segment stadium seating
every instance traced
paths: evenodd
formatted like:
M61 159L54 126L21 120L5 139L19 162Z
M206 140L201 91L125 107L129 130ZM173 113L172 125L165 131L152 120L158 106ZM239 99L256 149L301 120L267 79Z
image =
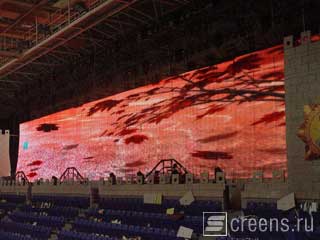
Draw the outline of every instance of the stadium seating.
M189 206L181 206L177 199L164 199L161 205L144 204L142 198L104 198L100 199L101 208L89 208L89 199L84 197L67 198L47 196L34 197L32 205L25 205L19 199L12 196L6 196L7 201L0 204L0 210L7 210L6 216L0 221L0 240L11 240L50 239L52 234L56 235L56 239L67 240L117 240L123 237L141 237L148 240L181 240L176 235L180 226L191 228L199 237L202 233L203 227L202 211L222 211L221 202L217 201L211 201L197 200ZM257 231L251 232L245 224L243 232L231 232L231 236L216 238L220 240L243 239L280 240L301 240L308 239L315 240L320 238L320 212L312 213L316 229L312 233L305 231L302 227L300 232L290 231L296 227L296 215L311 222L311 216L306 212L300 209L285 212L277 210L276 203L258 202L247 202L247 207L243 210L245 215L254 215L256 219L263 218L269 219L285 217L289 219L290 230L286 232L273 231L261 232ZM175 214L171 215L166 214L167 208L175 208ZM69 229L65 229L66 224L70 225Z
M7 202L0 202L0 209L7 211L8 211L12 210L16 208L16 204L15 203Z
M32 202L37 203L51 203L55 205L69 207L88 208L90 203L89 197L78 197L70 196L72 197L62 196L44 196L40 195L42 196L33 196L32 201Z
M9 232L0 231L0 239L7 240L31 240L33 239L29 236L25 236L17 233L13 233Z
M222 203L218 201L203 201L199 200L194 202L190 205L185 207L180 205L179 200L171 199L165 199L161 205L148 204L144 204L142 198L111 198L109 199L101 199L100 207L105 209L122 210L132 210L146 212L162 213L166 211L166 209L170 208L174 208L178 211L183 211L187 215L201 215L205 211L209 211L213 212L222 210Z
M176 230L182 225L186 227L192 228L196 233L201 233L202 229L202 225L203 221L202 216L184 216L184 219L176 220L170 216L163 213L157 213L141 212L121 210L106 210L103 215L99 214L97 210L92 210L88 212L88 217L93 216L97 218L102 219L107 222L114 220L118 220L123 224L143 226L148 226L158 228L164 228Z
M20 210L26 212L44 214L51 216L59 216L63 217L67 219L72 219L79 215L80 208L70 207L58 206L52 205L54 206L46 207L42 206L38 207L30 205L25 205L20 207Z
M13 203L20 204L25 203L26 199L26 197L22 195L17 195L5 194L1 193L3 194L0 194L0 200L4 200L8 202Z
M0 230L5 232L18 233L24 235L28 235L32 237L32 238L41 239L47 239L50 237L51 233L51 228L47 227L30 224L20 223L18 223L6 220L2 220L0 223Z
M108 237L104 236L99 236L95 234L91 234L81 233L72 231L68 231L64 230L59 233L58 238L60 240L76 240L74 239L81 240L117 240L117 238Z
M162 205L148 204L144 204L143 198L104 198L100 199L100 209L89 208L89 198L85 197L37 196L33 196L32 201L32 205L21 204L17 204L10 202L5 202L3 208L11 210L7 213L7 217L2 222L0 229L4 235L9 234L8 239L29 239L28 237L40 239L47 239L53 233L57 235L58 239L70 240L79 239L89 240L102 239L111 240L120 239L124 236L129 237L134 237L139 236L143 239L176 240L177 231L181 225L193 229L195 233L201 234L202 230L202 211L222 211L222 203L218 201L211 201L197 200L188 206L181 206L178 199L163 199ZM166 214L167 208L175 208L175 214L171 215ZM63 227L67 224L71 225L71 229L67 230ZM18 201L13 197L7 196L7 200Z
M129 236L140 236L144 239L157 239L162 240L166 239L170 240L177 239L176 235L176 231L162 228L158 228L142 226L122 224L115 224L104 222L96 222L84 219L77 219L74 224L74 228L79 232L84 232L91 233L93 232L99 234L109 235L115 237L120 237L124 235Z
M50 216L43 216L35 214L25 212L21 212L15 211L9 215L9 218L16 222L34 223L35 221L38 225L49 226L56 228L61 228L64 226L65 222L64 217Z

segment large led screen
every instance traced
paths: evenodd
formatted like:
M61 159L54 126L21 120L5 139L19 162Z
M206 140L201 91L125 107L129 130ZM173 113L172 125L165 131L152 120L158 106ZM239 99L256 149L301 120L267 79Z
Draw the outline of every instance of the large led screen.
M241 56L220 64L199 69L164 79L156 84L151 84L63 111L21 124L19 158L17 170L24 171L30 179L59 177L67 167L76 167L83 176L93 179L107 176L111 172L123 177L134 174L138 171L149 172L160 160L174 158L196 175L204 171L212 172L215 167L223 168L229 178L234 177L241 178L250 177L255 170L264 170L269 177L274 169L286 169L285 114L284 89L284 71L283 46L277 46L272 48Z

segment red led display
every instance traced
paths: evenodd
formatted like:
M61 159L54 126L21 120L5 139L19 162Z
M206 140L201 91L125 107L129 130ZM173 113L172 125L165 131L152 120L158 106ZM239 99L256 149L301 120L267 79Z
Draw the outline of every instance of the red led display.
M29 178L33 179L60 176L67 167L76 167L82 175L91 179L96 179L107 176L111 171L118 176L128 176L138 171L147 172L161 159L174 158L195 174L205 171L213 172L214 167L221 167L229 177L250 177L254 170L265 170L268 177L274 169L286 169L285 114L284 87L284 62L282 45L267 49L242 56L229 61L164 79L158 83L141 87L112 96L21 124L20 129L20 143L19 158L17 170L24 171Z

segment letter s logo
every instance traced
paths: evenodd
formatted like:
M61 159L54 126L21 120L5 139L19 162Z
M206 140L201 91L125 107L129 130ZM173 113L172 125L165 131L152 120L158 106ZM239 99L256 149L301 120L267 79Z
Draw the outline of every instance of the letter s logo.
M205 229L205 232L221 232L224 228L226 224L226 216L222 215L220 216L210 216L207 220L207 225Z

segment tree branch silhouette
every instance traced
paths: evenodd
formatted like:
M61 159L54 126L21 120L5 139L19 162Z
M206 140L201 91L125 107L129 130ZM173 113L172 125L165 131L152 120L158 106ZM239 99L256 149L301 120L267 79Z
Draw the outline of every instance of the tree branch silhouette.
M176 76L159 83L164 85L147 90L148 91L133 94L122 100L125 105L116 107L121 109L121 113L115 124L121 130L131 127L148 123L159 123L163 120L169 118L179 111L195 106L204 105L204 111L207 109L208 114L223 109L229 105L236 103L241 104L247 102L259 101L284 102L285 95L284 90L284 83L281 70L268 73L266 79L257 79L253 77L255 69L259 67L257 63L250 65L252 71L244 71L237 68L242 65L236 62L227 67L225 71L219 72L214 68L209 68L197 70L193 72ZM152 104L133 114L126 115L126 107L130 102L145 100L168 93L175 94L172 97ZM186 83L180 87L175 86L169 87L168 82L181 80ZM215 105L205 106L211 103Z

